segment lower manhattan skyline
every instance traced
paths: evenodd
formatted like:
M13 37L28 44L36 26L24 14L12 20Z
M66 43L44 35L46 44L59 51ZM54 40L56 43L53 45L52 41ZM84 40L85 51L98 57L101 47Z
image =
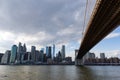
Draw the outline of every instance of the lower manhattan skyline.
M120 0L0 0L0 80L120 80L120 22Z
M26 64L28 65L33 64L31 65L38 64L36 65L40 64L38 65L42 64L44 65L51 64L55 64L55 65L59 64L63 65L61 64L71 64L69 65L73 64L72 61L72 57L68 56L66 56L66 50L65 45L61 45L61 49L59 51L55 52L56 48L54 43L52 46L46 46L45 48L41 48L38 50L37 51L36 46L31 46L31 51L27 51L27 48L25 42L23 45L20 41L18 45L15 45L15 44L11 46L11 50L6 50L4 54L1 54L0 52L0 64Z
M76 59L72 59L72 56L66 56L66 49L65 45L61 45L61 49L57 49L55 44L54 44L50 46L50 45L43 48L44 47L37 49L36 50L36 46L31 46L31 47L30 51L28 51L25 42L24 44L20 42L18 43L20 44L15 44L11 46L11 49L5 51L5 53L0 53L0 64L5 65L72 65L76 64ZM96 57L96 53L92 52L87 52L82 59L85 66L86 65L120 65L119 62L120 62L120 58L116 57L117 56L113 56L107 57L105 53L99 53L99 58L98 55ZM77 56L79 50L77 49L75 49L75 56Z

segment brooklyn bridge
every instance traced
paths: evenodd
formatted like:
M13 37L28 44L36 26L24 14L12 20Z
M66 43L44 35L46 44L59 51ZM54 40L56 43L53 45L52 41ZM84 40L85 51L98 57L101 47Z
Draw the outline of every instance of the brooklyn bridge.
M85 33L81 43L80 47L78 51L78 54L76 56L76 60L79 59L79 60L83 58L84 55L98 43L103 39L110 33L120 25L120 0L96 0L96 3L93 11L89 21L86 27L87 27L85 31Z

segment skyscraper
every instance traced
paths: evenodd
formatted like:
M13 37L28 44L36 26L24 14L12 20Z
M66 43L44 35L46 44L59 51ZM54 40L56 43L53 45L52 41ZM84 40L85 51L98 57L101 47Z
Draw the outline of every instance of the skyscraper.
M95 59L95 54L90 52L86 52L88 53L84 56L84 59Z
M4 64L9 64L10 60L11 51L9 50L8 49L2 57L1 63Z
M105 54L104 53L100 53L100 57L101 59L105 59Z
M2 53L0 53L0 64L2 59L2 58L4 54Z
M49 50L48 46L46 46L46 55L48 58L48 54Z
M23 48L21 43L20 41L18 46L17 53L17 63L21 63L21 59L22 53Z
M27 52L28 56L28 61L32 60L31 59L31 52Z
M55 44L53 44L53 52L52 59L54 59L55 55Z
M35 60L36 62L40 61L40 52L37 50L36 49L35 56Z
M57 59L57 62L61 62L62 60L62 56L60 51L59 50L57 57L56 55Z
M27 50L25 42L23 46L22 45L22 49L21 53L22 51L21 58L21 62L24 62L24 57L26 53Z
M24 42L23 49L24 54L27 50L26 45Z
M10 59L10 63L15 63L17 52L17 46L15 45L13 45L11 49L11 54Z
M40 61L43 62L44 58L44 49L43 47L40 51Z
M65 45L62 45L61 53L62 57L62 60L65 59Z
M36 48L37 47L33 46L31 48L31 59L34 63L36 59Z
M48 58L52 58L51 50L52 51L51 46L50 45L48 48Z

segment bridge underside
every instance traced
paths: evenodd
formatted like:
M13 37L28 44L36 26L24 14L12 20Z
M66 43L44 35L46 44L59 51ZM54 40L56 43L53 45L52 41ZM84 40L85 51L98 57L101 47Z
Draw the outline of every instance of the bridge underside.
M106 36L116 28L120 25L120 0L97 0L95 7L90 20L88 24L87 28L85 32L85 34L80 47L79 50L77 57L77 59L80 59L92 48Z

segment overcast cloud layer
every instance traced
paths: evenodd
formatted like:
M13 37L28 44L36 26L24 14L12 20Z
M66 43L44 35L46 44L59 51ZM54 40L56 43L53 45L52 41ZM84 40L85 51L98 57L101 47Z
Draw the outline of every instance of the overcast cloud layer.
M85 8L86 0L75 0L77 1L71 0L29 0L0 0L0 45L1 49L0 50L7 48L8 49L13 44L15 44L19 42L27 43L29 45L37 45L44 46L53 43L57 44L66 43L66 42L68 43L73 40L76 41L80 40L83 26L84 12Z

